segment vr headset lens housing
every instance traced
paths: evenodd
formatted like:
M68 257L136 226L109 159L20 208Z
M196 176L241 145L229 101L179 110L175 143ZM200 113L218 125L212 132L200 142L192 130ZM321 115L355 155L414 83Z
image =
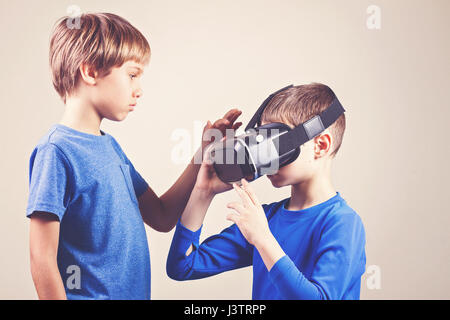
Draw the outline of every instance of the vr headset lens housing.
M257 124L260 124L260 118L263 111L274 95L291 87L292 85L280 90L272 94L266 99L252 118L246 128L246 133L233 138L214 143L210 150L210 158L213 162L213 166L218 176L222 181L230 183L240 181L243 177L248 181L252 181L265 174L274 174L282 167L294 161L300 155L300 146L319 134L339 118L340 115L345 111L336 97L333 102L325 111L309 120L292 129L286 124L277 122L271 123L261 126L253 127Z
M260 176L267 174L273 174L277 172L279 168L295 160L301 151L299 147L285 154L279 155L279 137L292 129L284 123L271 123L266 125L251 129L246 133L237 137L219 142L214 145L210 153L210 157L213 161L214 168L219 178L225 182L236 182L243 178L249 181L253 180Z

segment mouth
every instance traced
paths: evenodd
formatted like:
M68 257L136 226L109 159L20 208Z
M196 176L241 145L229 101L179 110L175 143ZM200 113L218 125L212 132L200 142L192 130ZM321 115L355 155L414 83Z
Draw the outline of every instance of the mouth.
M132 104L130 105L129 106L129 110L132 111L133 111L136 105L137 104Z

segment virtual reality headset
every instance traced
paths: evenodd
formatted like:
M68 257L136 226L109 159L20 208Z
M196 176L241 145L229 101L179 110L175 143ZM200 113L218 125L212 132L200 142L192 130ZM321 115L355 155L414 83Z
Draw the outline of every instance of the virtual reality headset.
M345 111L337 98L320 114L291 129L287 124L277 122L261 125L261 115L268 104L275 95L294 86L290 85L273 93L263 102L246 127L244 134L213 143L209 150L209 157L218 176L223 182L231 183L240 181L243 177L248 181L252 181L266 174L274 174L282 167L296 160L300 153L300 146L318 135L336 121Z

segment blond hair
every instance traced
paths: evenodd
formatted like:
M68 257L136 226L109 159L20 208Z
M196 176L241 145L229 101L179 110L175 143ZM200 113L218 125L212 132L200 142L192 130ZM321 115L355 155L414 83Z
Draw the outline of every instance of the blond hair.
M282 122L294 127L308 120L324 111L332 102L336 96L332 90L326 85L318 83L314 83L305 85L295 86L281 92L273 97L265 109L261 117L261 122ZM329 128L334 141L334 149L330 155L334 157L340 148L342 142L346 124L345 114L342 114Z
M50 40L49 61L53 85L65 104L67 96L73 93L80 75L79 68L83 63L95 68L101 77L108 75L113 67L119 67L125 62L131 60L146 65L149 61L151 52L149 44L143 35L125 19L117 15L109 13L85 13L80 16L79 26L70 25L72 18L62 17L56 23Z

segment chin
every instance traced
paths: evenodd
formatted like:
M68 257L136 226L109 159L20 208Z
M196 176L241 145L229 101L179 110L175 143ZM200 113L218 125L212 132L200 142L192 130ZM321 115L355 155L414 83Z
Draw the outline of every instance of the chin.
M128 113L123 113L121 114L112 115L109 117L106 118L109 120L119 122L124 120L127 117Z
M287 185L282 177L276 174L276 175L267 176L267 177L275 188L278 188L283 187Z

